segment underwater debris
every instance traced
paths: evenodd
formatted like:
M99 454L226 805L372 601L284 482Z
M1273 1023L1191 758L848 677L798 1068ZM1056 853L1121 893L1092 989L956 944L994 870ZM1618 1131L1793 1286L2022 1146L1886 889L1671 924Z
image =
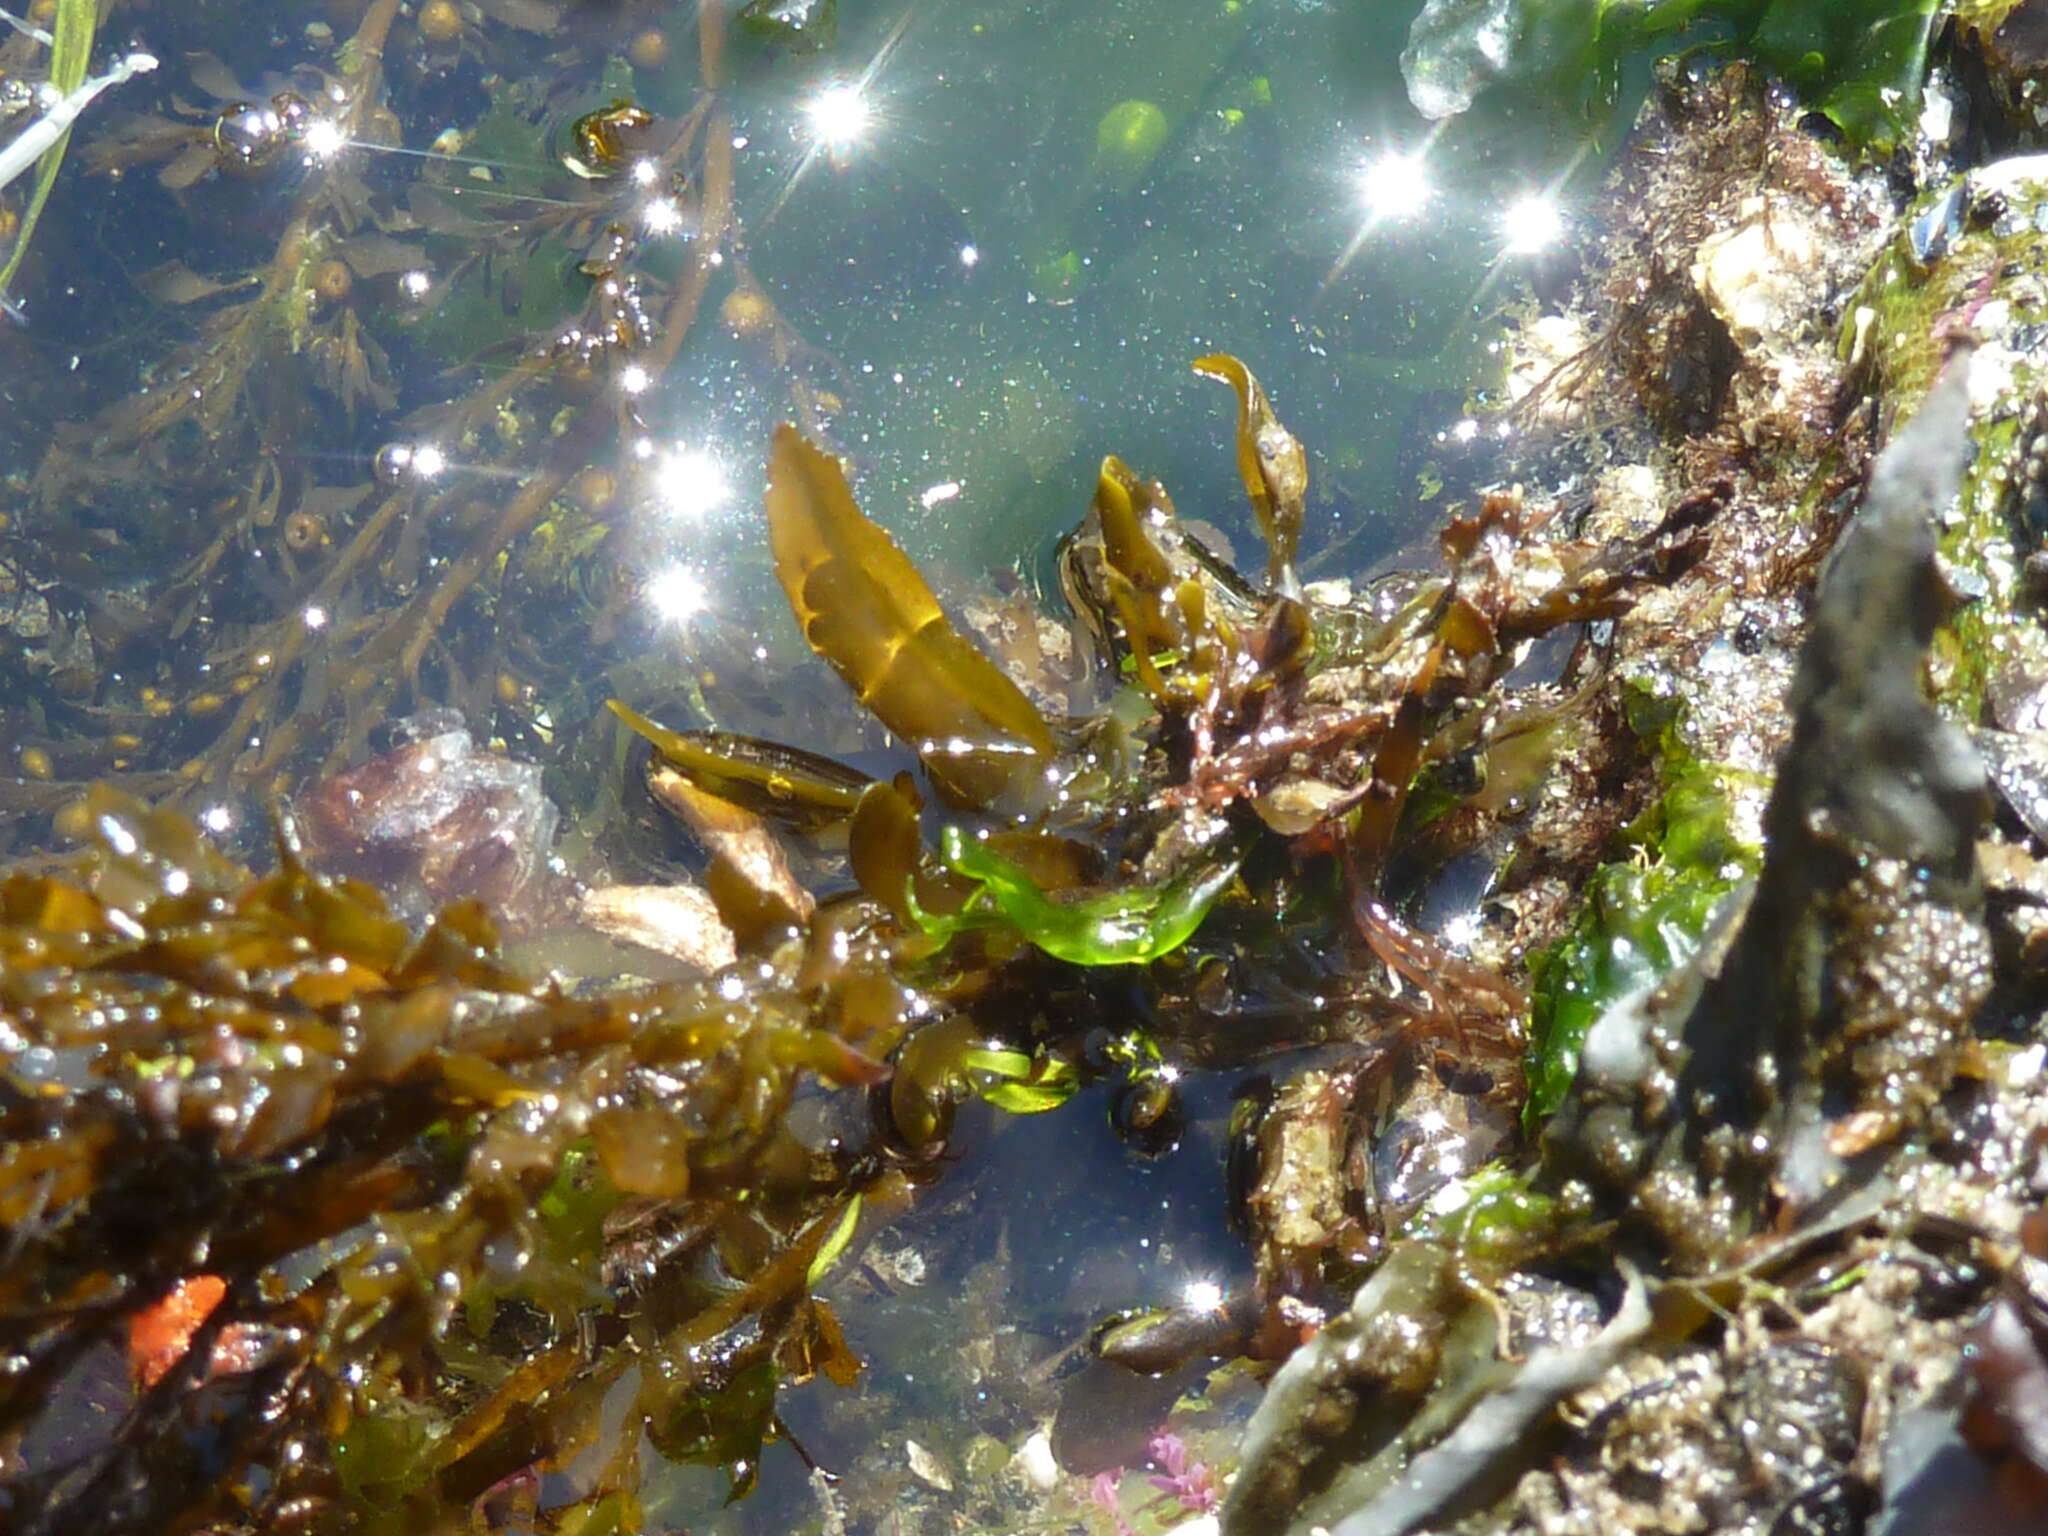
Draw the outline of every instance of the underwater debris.
M94 99L111 87L157 67L157 57L139 49L122 58L101 76L88 78L98 16L95 5L69 0L56 6L54 33L23 23L13 23L12 30L48 48L47 87L55 99L39 100L33 92L18 106L34 99L44 110L0 150L0 187L6 186L40 161L40 169L26 208L14 225L12 246L0 271L0 299L8 302L10 318L21 321L19 302L8 294L55 181L71 126Z
M77 118L99 95L137 75L155 70L159 62L153 55L139 51L124 56L104 73L90 78L65 95L0 148L0 189L6 186L28 170L63 138Z
M306 856L324 869L372 884L409 920L419 922L454 901L477 901L515 928L532 924L549 903L548 874L558 813L543 791L538 768L476 751L458 713L443 709L395 723L392 749L366 763L308 787L295 804Z

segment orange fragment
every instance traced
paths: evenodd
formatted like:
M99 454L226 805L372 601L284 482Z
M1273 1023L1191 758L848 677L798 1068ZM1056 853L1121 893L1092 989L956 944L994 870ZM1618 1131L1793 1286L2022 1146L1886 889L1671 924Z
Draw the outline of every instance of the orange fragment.
M139 1391L149 1390L186 1354L194 1333L225 1297L226 1284L222 1278L204 1273L184 1279L156 1303L131 1317L129 1333L129 1369Z

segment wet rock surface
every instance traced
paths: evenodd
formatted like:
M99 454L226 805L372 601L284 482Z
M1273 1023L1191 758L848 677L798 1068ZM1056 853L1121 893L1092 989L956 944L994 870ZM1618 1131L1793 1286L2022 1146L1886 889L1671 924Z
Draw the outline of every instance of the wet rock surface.
M1511 1282L1542 1274L1574 1296L1583 1359L1608 1351L1594 1381L1551 1375L1540 1352L1491 1343L1499 1377L1479 1385L1468 1358L1433 1355L1428 1384L1362 1392L1345 1363L1373 1330L1440 1339L1446 1315L1372 1285L1278 1376L1252 1432L1223 1528L1346 1532L1907 1532L2035 1528L2044 1508L2024 1417L2038 1378L2028 1253L2043 1193L2037 780L2027 701L2048 669L2023 567L2033 543L2032 396L2039 356L2033 172L2019 165L1971 173L2000 199L1942 198L1946 168L1897 236L1887 194L1793 148L1740 189L1687 161L1744 122L1769 140L1774 110L1727 78L1671 92L1619 180L1652 189L1644 210L1613 233L1568 328L1638 360L1634 406L1602 440L1608 486L1718 472L1720 510L1700 577L1659 591L1615 625L1610 656L1658 738L1665 774L1632 879L1600 887L1602 966L1580 966L1563 992L1538 982L1538 1014L1605 987L1532 1175L1565 1235L1548 1255L1509 1266ZM1445 1456L1520 1395L1542 1399L1516 1452L1445 1474ZM1684 933L1663 926L1701 803L1713 828ZM1502 1271L1467 1258L1459 1296L1501 1298ZM1654 1326L1622 1326L1637 1275L1649 1286ZM1543 910L1534 887L1497 898L1509 925ZM1531 403L1557 430L1583 429L1587 416ZM1715 797L1703 802L1685 764L1705 760ZM1567 368L1550 375L1549 397L1570 393ZM1788 239L1743 238L1774 219Z
M1992 979L1975 870L1975 837L1988 805L1984 770L1965 736L1922 697L1919 668L1944 604L1934 557L1934 512L1952 497L1965 450L1966 359L1877 463L1870 493L1825 573L1791 692L1795 723L1764 818L1767 858L1732 935L1689 966L1609 1010L1589 1031L1578 1087L1547 1133L1556 1166L1583 1160L1596 1181L1622 1192L1684 1268L1709 1268L1764 1219L1773 1189L1811 1205L1840 1177L1842 1161L1919 1125L1947 1089Z

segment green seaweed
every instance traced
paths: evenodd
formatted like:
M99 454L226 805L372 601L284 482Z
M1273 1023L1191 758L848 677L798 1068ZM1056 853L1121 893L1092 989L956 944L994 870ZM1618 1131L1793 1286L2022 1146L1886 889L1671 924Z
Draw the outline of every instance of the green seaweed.
M1082 966L1145 964L1170 953L1188 941L1237 873L1241 856L1228 845L1197 860L1172 879L1155 886L1116 889L1062 904L1048 897L1019 865L973 838L958 825L949 825L941 835L940 857L949 869L977 883L979 888L956 914L932 913L913 903L913 912L924 931L940 938L989 927L1010 928L1051 957Z
M960 1065L987 1075L992 1079L979 1090L982 1100L1010 1114L1034 1114L1056 1109L1066 1103L1081 1086L1079 1075L1073 1065L1061 1058L1043 1054L1035 1056L1007 1048L977 1047L960 1052Z
M1418 107L1437 117L1464 110L1496 85L1525 98L1563 105L1588 123L1614 118L1630 106L1627 89L1642 59L1698 48L1746 56L1795 87L1809 104L1829 117L1853 144L1883 152L1917 114L1932 24L1939 7L1934 0L1889 0L1853 7L1821 0L1581 0L1434 0L1417 19L1402 63ZM1499 41L1504 35L1515 40L1504 54Z
M741 32L784 47L797 54L817 53L830 49L836 38L836 0L748 0L736 14L736 24Z
M761 1449L774 1424L777 1373L773 1361L761 1358L746 1365L718 1388L676 1403L664 1419L648 1425L649 1442L669 1461L724 1468L730 1478L729 1502L744 1498L757 1481Z
M1983 313L1988 292L2006 312L1994 342L2025 333L2048 321L2048 300L2037 283L2010 278L2039 271L2048 251L2038 220L2048 205L2048 182L2016 177L1999 190L2003 211L1995 220L1944 216L1953 188L1934 186L1912 207L1907 224L1921 228L1919 253L1911 227L1897 235L1846 304L1837 347L1892 421L1909 416L1931 387L1946 356L1952 330ZM2041 651L2041 629L2026 600L2020 572L2028 541L2040 532L2020 527L2012 504L2024 491L2014 480L2027 446L2029 402L2040 390L2043 374L2024 348L2016 354L1995 406L1982 412L1973 433L1976 447L1956 508L1939 526L1940 553L1970 591L1971 601L1957 603L1935 637L1929 672L1936 698L1960 719L1981 719L1993 674Z
M1534 1251L1550 1244L1559 1234L1564 1214L1557 1199L1532 1187L1536 1170L1502 1161L1487 1165L1439 1190L1402 1230L1400 1237L1444 1243L1480 1272L1502 1273L1528 1260Z
M1699 760L1687 743L1678 703L1639 683L1630 698L1629 722L1638 735L1656 742L1662 755L1661 797L1626 829L1631 856L1599 867L1585 886L1583 903L1569 933L1532 961L1532 1012L1524 1121L1532 1132L1562 1103L1572 1084L1586 1032L1603 1011L1621 997L1667 973L1695 951L1715 909L1755 868L1760 854L1733 835L1730 793L1736 770Z
M816 1286L844 1254L856 1233L863 1204L862 1198L857 1192L848 1201L838 1220L811 1260L805 1275L806 1287Z

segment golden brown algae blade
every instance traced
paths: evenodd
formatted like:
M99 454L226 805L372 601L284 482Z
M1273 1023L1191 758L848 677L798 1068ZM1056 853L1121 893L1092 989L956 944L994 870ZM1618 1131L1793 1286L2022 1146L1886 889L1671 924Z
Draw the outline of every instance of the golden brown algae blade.
M1016 793L1042 770L1054 751L1051 732L1037 710L1017 686L953 627L915 566L887 532L859 511L838 462L786 423L777 428L772 444L766 502L775 568L806 638L890 730L915 747L942 793L956 803L979 806Z

